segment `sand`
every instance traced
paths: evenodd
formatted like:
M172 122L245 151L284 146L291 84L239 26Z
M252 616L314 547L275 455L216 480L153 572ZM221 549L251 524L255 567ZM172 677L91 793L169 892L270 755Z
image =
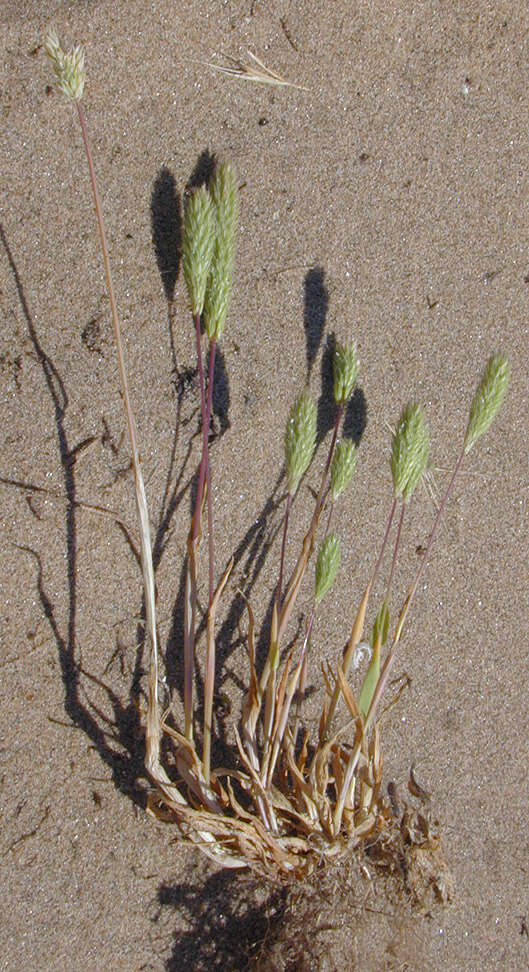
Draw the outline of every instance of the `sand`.
M173 244L183 193L203 152L231 160L241 179L242 216L234 297L222 346L225 377L219 388L219 435L213 447L217 565L238 551L236 574L223 610L227 618L238 586L252 579L253 609L261 615L276 579L277 541L261 566L257 559L281 517L269 507L280 494L283 429L290 403L306 380L320 394L322 361L331 336L358 341L367 414L356 484L336 523L344 538L344 570L314 633L311 678L319 686L319 663L338 652L372 563L390 504L389 431L409 397L423 402L431 426L435 482L441 491L458 452L470 398L488 354L499 349L512 360L512 382L503 411L461 476L420 593L397 670L412 682L384 724L386 774L404 787L412 763L440 820L457 894L450 908L411 918L377 893L363 917L356 909L317 937L308 969L527 969L529 962L527 706L527 463L529 275L529 16L525 3L227 2L4 2L1 9L0 361L1 629L1 969L242 969L267 927L274 930L275 893L218 870L146 814L140 708L146 662L138 638L142 599L140 570L127 536L137 538L133 492L100 254L75 111L55 89L41 46L48 25L86 48L88 83L84 101L101 188L153 525L161 641L167 656L167 682L179 699L183 554L196 452L197 394L184 375L194 364L192 328ZM424 491L411 514L394 594L404 595L433 517L434 503ZM228 78L207 65L251 51L300 88L265 86ZM223 642L219 687L237 707L245 655L235 632ZM288 553L292 561L304 518L305 490Z

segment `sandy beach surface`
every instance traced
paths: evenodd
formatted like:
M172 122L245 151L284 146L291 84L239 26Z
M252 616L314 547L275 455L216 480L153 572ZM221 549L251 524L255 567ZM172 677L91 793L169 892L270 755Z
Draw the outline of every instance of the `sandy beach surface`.
M107 0L4 0L0 8L0 309L0 712L1 970L244 970L263 938L277 969L526 970L529 966L528 610L529 14L525 2L354 2ZM241 184L241 214L235 287L221 351L212 452L217 569L235 552L236 565L219 620L218 720L236 721L246 666L237 588L249 590L257 619L263 616L276 582L284 427L290 404L305 383L320 397L333 339L358 341L366 422L354 488L339 509L335 525L343 537L343 571L313 630L310 680L321 703L321 662L337 658L373 563L391 502L389 435L408 399L422 402L431 428L434 490L441 495L461 447L470 399L488 355L500 350L510 358L513 376L503 411L463 469L419 593L396 670L410 682L381 728L386 777L405 789L411 765L430 796L455 884L454 903L421 916L386 898L369 872L356 888L337 883L336 897L352 906L316 927L304 959L273 945L278 892L216 867L146 812L142 718L146 664L141 642L142 593L132 479L100 251L75 108L57 91L41 45L51 24L65 42L85 45L88 78L84 102L101 192L150 506L165 684L181 706L182 583L191 487L199 455L193 330L177 254L184 189L213 154L234 164ZM410 511L393 594L406 593L433 520L436 500L423 490ZM246 57L249 50L296 87L258 84L224 75L210 66ZM311 502L304 486L296 508L286 559L292 565ZM321 406L320 433L328 429L328 412Z

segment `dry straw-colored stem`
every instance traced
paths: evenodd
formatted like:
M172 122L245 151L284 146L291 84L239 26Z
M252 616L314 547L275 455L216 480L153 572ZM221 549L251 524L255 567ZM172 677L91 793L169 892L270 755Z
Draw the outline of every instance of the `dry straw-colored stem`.
M102 212L84 113L79 100L76 105L87 160L102 253L118 361L119 376L128 432L134 476L136 502L140 529L141 561L144 585L146 620L146 638L150 651L149 692L149 718L146 738L147 762L154 767L158 760L160 737L158 682L158 651L156 625L155 589L148 509L137 441L136 425L130 399L121 334Z

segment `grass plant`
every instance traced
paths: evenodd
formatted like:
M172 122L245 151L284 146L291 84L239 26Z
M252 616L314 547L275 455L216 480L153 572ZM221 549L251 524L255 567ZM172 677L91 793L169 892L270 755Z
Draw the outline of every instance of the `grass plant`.
M248 685L242 704L239 727L234 729L231 765L212 767L213 702L216 668L215 618L232 569L232 561L216 576L209 437L216 351L224 330L232 285L239 200L236 175L230 165L219 163L208 185L196 189L186 202L181 258L195 337L200 391L202 447L195 504L188 533L183 643L184 675L184 725L176 725L170 708L162 711L149 519L98 190L81 101L85 82L84 57L80 47L64 53L54 32L45 43L62 91L76 105L87 159L106 276L134 474L146 611L146 637L150 655L146 726L146 768L154 787L148 801L151 811L175 822L182 834L225 868L250 868L270 878L299 878L323 863L370 848L385 862L402 854L402 841L421 854L436 853L437 841L424 816L408 807L397 823L392 802L382 793L381 708L417 589L427 565L440 522L465 459L497 415L508 385L509 363L500 354L490 358L474 397L460 451L411 587L402 604L393 604L392 582L402 540L404 519L429 459L430 442L423 412L414 402L406 405L393 436L391 459L393 490L386 527L345 645L330 655L323 671L325 695L318 726L308 726L302 716L312 629L340 569L340 539L332 528L334 510L355 475L356 446L343 435L344 411L356 388L360 365L354 343L336 345L333 363L335 420L310 512L300 498L300 486L312 465L316 447L316 407L307 390L302 392L287 416L285 438L286 507L269 629L267 657L259 670L256 656L257 628L252 606L246 601ZM203 717L199 723L194 695L197 667L197 643L202 619L206 629ZM286 563L287 537L294 510L308 521L294 569ZM207 532L207 606L204 620L199 611L199 547ZM295 607L309 598L308 619L300 641L292 640L291 622ZM376 604L371 594L388 552L389 566L383 596ZM356 692L349 676L363 666ZM169 744L174 752L170 770L164 756ZM370 614L369 650L363 640ZM315 560L315 572L309 584L311 562Z

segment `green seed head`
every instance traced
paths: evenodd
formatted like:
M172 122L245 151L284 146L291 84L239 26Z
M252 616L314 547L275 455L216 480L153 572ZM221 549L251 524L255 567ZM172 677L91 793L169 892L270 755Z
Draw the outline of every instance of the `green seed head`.
M204 325L210 340L219 338L224 330L232 288L233 260L218 239L215 243L211 272L207 284L204 306Z
M356 347L353 343L350 347L341 344L337 344L334 352L333 367L334 399L337 404L343 404L347 402L352 395L359 371L359 362Z
M344 439L337 446L334 455L331 467L330 479L331 481L330 492L332 503L344 492L352 478L355 470L357 458L357 451L354 443L350 440Z
M323 542L319 553L316 565L315 594L315 600L318 605L331 588L336 578L340 563L340 541L337 535L333 533L327 536Z
M464 442L464 451L466 455L475 443L488 429L499 411L506 392L509 380L510 368L508 360L499 354L490 359L479 386L474 396Z
M207 282L211 266L215 236L215 223L213 206L208 192L205 187L200 187L189 197L185 208L182 245L182 268L191 304L192 314L201 314L203 310Z
M285 458L288 490L291 496L296 493L300 481L309 466L314 452L316 440L316 407L309 394L305 389L299 397L291 410L287 425L285 439Z
M226 163L220 163L216 168L209 186L210 195L215 208L219 233L230 241L235 242L239 213L239 193L236 174L232 166Z
M204 309L204 324L210 340L221 336L225 324L230 296L231 296L237 224L239 212L239 196L235 172L229 164L220 164L216 169L209 188L215 215L215 242L211 269L207 287Z
M391 466L395 496L402 496L404 503L409 501L426 467L429 456L430 446L429 437L421 407L410 403L404 411L394 434L391 461Z
M84 64L84 51L79 45L65 53L61 47L57 34L54 30L50 30L45 40L45 50L53 65L59 88L69 100L80 100L83 94L86 74Z

